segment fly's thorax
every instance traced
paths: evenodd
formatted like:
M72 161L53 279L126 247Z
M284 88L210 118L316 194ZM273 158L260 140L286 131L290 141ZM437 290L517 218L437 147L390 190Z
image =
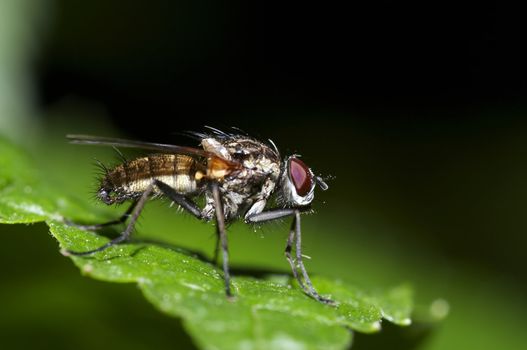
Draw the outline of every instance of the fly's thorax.
M266 145L258 144L251 140L247 142L231 142L229 149L232 153L232 158L241 163L242 167L239 171L225 178L220 187L221 188L225 217L229 220L244 216L253 206L256 202L265 203L267 199L271 196L278 182L280 174L280 164L278 156L275 152L269 149ZM241 146L247 146L245 149ZM209 207L213 205L212 201Z
M155 180L161 181L173 188L177 192L185 195L194 193L199 190L202 180L200 176L205 170L204 166L196 161L191 157L185 155L173 154L161 154L138 158L119 165L108 171L101 181L100 187L98 191L98 196L105 204L120 203L126 200L136 198L142 194ZM157 188L154 188L154 194L160 194Z
M250 138L239 137L223 141L224 146L233 160L240 162L243 166L243 170L237 176L241 183L245 181L248 185L253 184L257 186L262 186L266 182L276 183L280 174L280 158L278 153L266 144Z
M280 157L275 147L248 137L237 135L228 136L206 137L201 140L201 144L205 150L220 158L241 165L237 169L221 178L217 177L220 183L220 189L222 196L225 218L229 220L242 216L256 203L264 203L272 194L280 178ZM211 194L208 190L205 195L206 203L202 213L204 217L211 219L214 214L214 202ZM213 167L217 170L221 167Z

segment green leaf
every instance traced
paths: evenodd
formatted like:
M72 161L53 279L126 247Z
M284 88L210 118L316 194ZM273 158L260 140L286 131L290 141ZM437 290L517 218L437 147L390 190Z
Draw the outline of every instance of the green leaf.
M409 325L412 311L412 289L404 285L392 289L367 292L343 282L315 276L312 281L320 293L338 302L337 306L325 305L307 297L289 275L271 275L264 278L237 275L231 280L235 299L230 300L225 297L222 273L217 267L180 248L150 243L134 242L113 247L88 257L70 257L84 275L100 280L125 283L136 283L147 299L162 312L183 319L184 325L201 349L267 349L276 348L299 349L342 349L348 347L352 340L352 330L366 333L379 332L383 319L402 326ZM62 248L81 251L95 248L107 242L108 238L63 224L63 217L73 217L85 220L98 221L82 202L62 193L59 187L43 181L38 171L31 166L32 162L25 154L0 138L0 223L25 223L45 221Z

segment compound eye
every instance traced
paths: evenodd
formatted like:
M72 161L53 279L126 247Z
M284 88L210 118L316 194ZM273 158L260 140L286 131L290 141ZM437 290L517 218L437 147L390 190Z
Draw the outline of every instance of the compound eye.
M296 158L291 158L289 162L289 174L294 186L296 191L299 196L304 197L309 193L312 187L313 182L312 175L307 166L300 160Z

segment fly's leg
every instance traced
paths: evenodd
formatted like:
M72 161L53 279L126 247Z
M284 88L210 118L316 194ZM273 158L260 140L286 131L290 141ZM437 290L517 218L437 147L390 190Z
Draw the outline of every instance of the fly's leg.
M299 284L305 293L315 299L323 303L330 304L334 304L334 301L323 297L317 292L313 286L303 262L301 240L301 232L300 209L286 208L284 209L277 209L265 211L245 218L245 221L249 223L260 223L279 219L290 216L293 216L293 220L287 242L285 252L286 258L291 266L293 275L297 280ZM292 254L293 246L295 249L295 258L293 258Z
M218 184L212 181L211 186L215 206L216 216L216 226L218 235L220 239L223 258L223 266L225 285L225 292L228 298L232 296L230 286L229 257L228 250L228 244L226 231L225 226L225 220L222 202Z
M290 208L286 208L284 209L272 209L255 214L249 216L245 218L245 223L261 223L269 221L277 220L286 217L294 215L296 209Z
M225 219L221 197L220 190L216 181L210 184L214 201L214 206L216 210L216 232L217 236L216 241L216 247L213 260L217 265L220 248L220 244L223 255L223 274L225 281L225 293L228 297L232 297L231 288L231 279L229 269L229 249L227 239L227 232L225 229ZM160 181L156 180L155 183L158 188L169 198L178 204L184 209L197 218L203 220L203 215L201 209L190 199L178 193L170 186Z
M297 209L294 214L294 218L293 223L295 233L296 243L296 263L298 267L302 273L305 284L302 284L301 279L297 276L299 283L304 291L304 292L321 302L329 304L334 304L334 302L330 299L320 296L313 286L306 269L303 263L303 259L301 249L301 230L300 213Z
M136 222L150 195L153 191L154 185L160 189L165 195L198 219L202 219L201 209L190 199L178 193L172 188L161 181L155 180L143 193L139 199L133 202L126 212L118 219L105 223L93 225L80 225L69 223L82 229L89 230L95 230L112 225L125 222L130 216L131 219L125 230L122 234L104 245L96 249L84 252L66 251L67 254L79 256L83 256L92 254L106 249L129 239Z
M218 265L219 260L220 244L220 236L218 230L216 233L216 237L214 253L213 256L212 261L214 265Z
M158 180L155 180L155 185L169 198L198 219L202 219L201 209L190 199L178 193L166 184ZM84 230L95 231L106 227L124 223L130 216L139 201L135 200L123 214L117 219L102 223L89 225L78 224L69 220L65 220L65 224Z
M295 266L295 261L291 254L292 250L293 242L295 238L295 237L294 222L290 229L285 250L285 255L291 267L292 272L294 277L299 283L302 289L306 289L305 288L301 279L298 274L296 264Z
M249 216L244 219L248 223L261 223L269 221L276 220L286 217L291 216L295 214L295 209L286 208L284 209L273 209ZM294 241L295 237L295 219L290 227L290 231L289 233L285 250L285 255L291 267L292 272L294 277L299 283L303 290L305 290L304 284L301 278L298 274L297 268L295 264L295 259L291 256Z
M130 220L125 230L117 237L100 247L92 250L82 252L74 251L67 250L66 253L71 255L80 256L90 255L94 253L102 251L110 247L118 244L124 241L128 240L132 232L136 222L147 201L149 196L153 190L153 184L150 184L133 207L133 210L131 211Z
M198 219L203 220L203 215L201 209L190 199L176 192L173 188L166 184L156 179L155 183L158 188L170 199L179 205L188 212ZM218 230L216 236L216 240L214 254L212 261L214 265L218 264L219 253L220 247L220 235Z
M98 224L86 225L76 223L66 219L65 222L67 225L76 227L83 230L94 231L101 229L105 227L111 226L124 223L130 216L134 209L138 203L138 199L129 206L129 208L117 219L102 223Z
M200 208L189 198L181 194L176 191L171 187L163 182L155 179L154 184L159 188L161 192L171 200L180 206L189 213L198 219L202 220L203 218L202 212Z

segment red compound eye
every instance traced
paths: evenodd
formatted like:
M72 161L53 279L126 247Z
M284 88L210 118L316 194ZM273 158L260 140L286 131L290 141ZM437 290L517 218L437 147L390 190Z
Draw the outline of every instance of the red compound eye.
M289 174L292 181L295 187L296 191L299 196L304 197L309 193L312 187L313 179L308 167L300 160L296 158L291 158L289 162Z

